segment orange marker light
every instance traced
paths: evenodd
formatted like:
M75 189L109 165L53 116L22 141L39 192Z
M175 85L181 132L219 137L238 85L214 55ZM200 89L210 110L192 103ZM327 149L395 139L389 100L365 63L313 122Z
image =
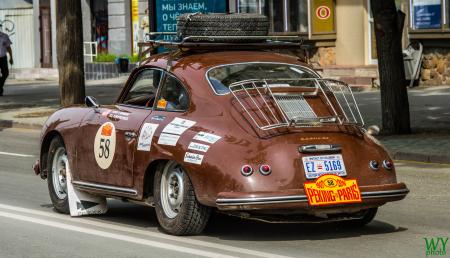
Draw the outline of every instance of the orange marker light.
M164 109L165 109L167 105L167 101L165 99L161 99L159 100L158 100L157 104L157 108Z

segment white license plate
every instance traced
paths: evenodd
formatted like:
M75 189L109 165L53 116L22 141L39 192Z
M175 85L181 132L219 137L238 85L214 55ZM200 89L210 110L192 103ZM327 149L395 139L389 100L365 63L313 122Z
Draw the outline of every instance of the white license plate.
M314 179L319 177L325 174L331 174L341 176L345 176L347 175L342 156L340 153L336 155L330 155L310 156L302 158L305 174L307 179Z

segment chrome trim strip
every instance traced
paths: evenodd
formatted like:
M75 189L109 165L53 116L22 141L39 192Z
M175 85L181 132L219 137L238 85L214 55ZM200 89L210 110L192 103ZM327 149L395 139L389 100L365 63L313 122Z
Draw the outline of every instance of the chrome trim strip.
M361 196L366 199L375 198L386 197L397 196L406 195L409 193L409 189L401 189L397 190L389 190L385 191L367 192L363 192L362 191Z
M306 195L301 195L297 196L290 196L272 197L250 198L227 199L217 199L215 203L219 206L236 205L245 205L266 204L291 203L294 202L298 203L299 202L307 202L307 199L308 200Z
M219 206L247 205L270 204L286 203L299 202L307 202L308 200L306 195L296 195L292 196L267 197L253 198L235 198L229 199L225 198L217 199L215 203ZM404 196L409 193L409 189L401 189L399 190L376 191L374 192L362 192L362 198L365 199L379 198L396 197Z
M117 193L119 193L131 195L137 195L137 191L135 189L119 187L101 184L93 183L78 181L73 181L72 184L77 188L79 188L91 190L99 190Z

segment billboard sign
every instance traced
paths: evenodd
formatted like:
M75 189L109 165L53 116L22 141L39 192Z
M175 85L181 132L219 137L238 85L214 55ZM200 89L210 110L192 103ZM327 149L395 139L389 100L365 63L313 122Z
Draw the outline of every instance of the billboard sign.
M414 29L437 29L441 28L441 0L415 0L413 3L414 25Z
M334 32L334 4L333 0L313 0L312 3L311 15L312 19L312 33L327 33Z
M138 0L131 0L131 13L132 33L132 38L133 54L137 54L138 52L138 46L137 44L139 40L139 11Z
M158 32L176 32L176 18L180 15L184 13L194 13L198 12L207 13L226 13L226 0L156 0L156 28Z

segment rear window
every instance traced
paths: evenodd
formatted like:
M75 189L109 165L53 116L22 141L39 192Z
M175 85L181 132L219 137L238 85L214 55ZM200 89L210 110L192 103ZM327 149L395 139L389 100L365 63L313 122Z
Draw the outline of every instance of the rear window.
M229 86L234 83L246 80L256 80L279 81L277 82L283 81L283 86L297 86L297 83L292 83L295 79L318 78L318 76L312 71L306 68L296 65L276 63L242 63L238 64L232 64L213 68L208 71L207 77L216 94L224 95L230 92ZM286 78L286 82L282 80Z

